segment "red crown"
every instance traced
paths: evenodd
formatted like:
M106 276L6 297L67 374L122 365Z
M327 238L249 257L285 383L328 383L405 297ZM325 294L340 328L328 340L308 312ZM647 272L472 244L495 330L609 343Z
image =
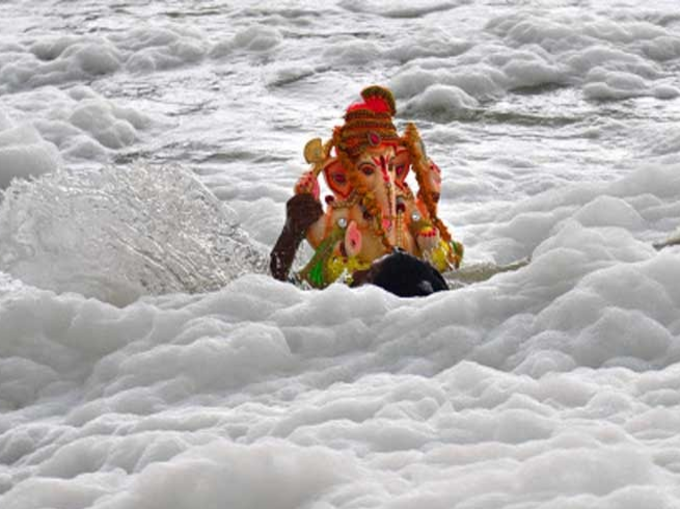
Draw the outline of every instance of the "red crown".
M395 102L391 92L388 89L374 85L364 89L361 93L364 102L352 104L347 110L345 116L345 123L340 130L340 143L337 148L344 151L351 157L356 157L368 146L375 146L385 143L397 144L399 136L392 122L392 117L396 112Z
M369 110L375 113L387 113L391 116L396 115L396 106L394 98L391 92L387 89L377 85L373 85L362 90L361 95L364 100L362 103L356 103L352 105L347 109L347 113L358 110Z

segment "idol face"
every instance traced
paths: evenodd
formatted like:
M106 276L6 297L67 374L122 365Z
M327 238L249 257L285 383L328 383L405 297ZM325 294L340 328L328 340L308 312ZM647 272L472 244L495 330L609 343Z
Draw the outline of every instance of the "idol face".
M355 164L357 173L357 180L362 183L363 187L371 192L374 197L382 216L382 226L385 232L389 234L393 229L396 216L396 194L395 190L396 182L395 167L394 163L395 151L393 146L381 145L365 150L357 159Z
M326 181L338 200L345 200L356 191L359 195L370 195L380 213L381 225L391 242L393 241L396 213L396 193L398 164L397 150L393 145L381 144L374 147L367 147L353 162L354 168L350 169L344 168L338 159L334 159L327 164L324 169ZM372 211L365 211L364 217L365 221L373 221ZM350 180L349 171L353 171L353 178ZM351 183L356 184L357 190Z

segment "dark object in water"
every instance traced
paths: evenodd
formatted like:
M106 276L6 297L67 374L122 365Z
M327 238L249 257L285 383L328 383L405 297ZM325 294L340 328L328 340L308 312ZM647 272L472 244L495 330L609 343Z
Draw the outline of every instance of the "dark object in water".
M353 276L353 287L365 284L372 284L380 287L400 297L407 297L426 296L438 291L449 290L448 286L442 275L431 264L401 250L396 251L375 261L368 270L356 272Z

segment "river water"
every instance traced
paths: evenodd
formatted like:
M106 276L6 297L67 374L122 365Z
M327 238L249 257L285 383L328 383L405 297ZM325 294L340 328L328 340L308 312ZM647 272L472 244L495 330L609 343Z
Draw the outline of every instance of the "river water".
M675 1L402 0L133 2L10 0L0 3L0 237L0 508L444 508L674 508L680 503L680 250L652 245L680 236L680 14ZM414 120L443 177L440 215L467 250L462 274L481 272L480 282L422 299L400 299L374 288L308 291L274 281L266 273L267 254L284 223L284 205L305 166L301 150L311 137L327 138L363 87L375 83L391 87L397 100L397 127ZM491 277L496 267L530 258L529 265Z

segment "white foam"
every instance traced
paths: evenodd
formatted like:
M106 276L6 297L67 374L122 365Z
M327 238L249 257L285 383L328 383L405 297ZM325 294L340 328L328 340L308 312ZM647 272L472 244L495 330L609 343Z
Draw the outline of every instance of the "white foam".
M418 59L424 59L431 58L444 59L462 54L470 48L471 44L467 41L454 38L442 30L431 29L425 34L410 38L406 41L386 51L384 57L403 63Z
M151 27L147 26L134 29L122 36L114 36L113 40L122 48L128 49L129 53L125 61L125 69L137 73L170 69L202 60L208 52L209 45L199 32L183 27L174 26L162 27Z
M667 34L663 34L650 40L641 41L640 44L645 54L657 61L665 61L677 58L680 54L680 38L676 36Z
M501 68L507 77L511 88L536 87L541 85L554 84L558 84L565 81L566 77L564 71L555 64L533 56L529 58L517 58L515 57Z
M13 425L14 445L4 444L4 455L27 455L40 463L40 478L21 481L4 498L22 508L31 492L34 500L97 501L100 507L167 506L182 507L228 501L237 508L263 504L276 508L316 501L349 503L372 497L397 504L506 503L538 494L559 500L588 493L595 507L626 498L631 483L639 483L637 501L674 500L663 492L673 483L673 458L658 460L665 447L645 438L645 429L663 430L651 422L672 422L673 407L652 409L636 395L643 393L650 403L678 382L678 369L636 374L626 369L591 371L576 366L613 364L642 369L647 365L669 366L673 341L665 326L677 316L680 300L671 275L680 270L676 256L658 256L646 251L640 262L621 264L617 249L636 245L629 236L612 246L613 232L582 229L561 233L525 271L506 277L509 292L499 295L500 285L460 291L420 301L402 301L373 288L353 290L337 285L323 292L305 292L255 275L236 281L222 291L192 300L149 301L120 310L78 297L60 297L26 288L12 309L4 308L3 322L16 328L17 341L4 345L4 354L21 349L27 372L44 373L44 381L74 375L84 382L85 401L69 412L70 425L78 425L41 459L39 442L29 439L27 424ZM540 312L539 288L564 279L568 266L554 263L567 245L584 260L576 269L591 273L562 286L566 293ZM50 355L42 340L29 347L25 340L36 330L55 330L53 323L71 323L68 333L57 337L72 350L69 355ZM403 471L419 471L406 490L385 493L385 483L399 480ZM242 490L264 477L274 486L286 485L286 490ZM561 480L575 465L585 465L587 474ZM25 321L36 297L42 298L42 312ZM479 362L516 367L517 373L484 367ZM450 477L462 478L464 489L450 487ZM78 384L62 385L63 396L78 390ZM636 292L622 292L620 286L635 281ZM611 251L604 255L593 248L604 242ZM87 479L96 480L97 490L89 492ZM430 376L405 374L431 371Z
M577 211L573 217L586 226L616 226L633 231L641 229L644 225L644 221L640 215L633 207L623 200L607 196L602 196L589 203Z
M674 86L662 84L657 86L653 87L652 94L655 97L661 99L672 99L677 98L680 94L680 89Z
M588 74L587 79L589 83L584 86L584 94L588 97L594 99L622 99L647 95L655 95L654 91L644 79L637 75L625 72L608 72L600 68L594 68Z
M403 109L402 114L410 116L423 116L429 118L449 118L464 117L470 114L478 105L478 101L459 88L454 86L440 85L432 85L419 95L408 102Z
M677 93L675 87L662 84L656 86L644 80L657 80L664 77L655 61L675 58L679 41L672 33L656 25L631 21L614 21L590 15L584 20L568 16L551 18L530 14L516 13L498 16L487 23L487 30L501 37L516 49L510 52L507 47L487 44L481 44L466 53L460 60L467 67L491 62L504 79L488 74L487 77L504 90L550 84L583 83L587 97L599 99L618 99L643 95L651 95L661 98L673 98ZM443 73L431 75L426 82L427 87L435 83L451 84L445 69ZM589 74L594 69L611 74L595 81Z
M354 12L378 14L377 15L394 18L417 18L429 14L452 9L456 6L455 2L444 1L440 0L427 0L420 2L416 6L412 2L401 0L394 1L376 0L365 1L353 0L344 0L339 4L344 8Z
M494 67L483 65L473 65L454 71L431 70L420 67L413 67L397 75L391 80L390 87L397 98L411 98L421 93L432 85L441 84L458 87L470 96L480 101L492 99L502 96L507 88L509 80L506 75Z
M232 38L217 44L211 49L210 54L213 58L222 58L227 56L233 52L239 50L257 52L266 52L271 50L281 44L283 38L279 31L274 28L263 26L252 26L237 33Z
M103 38L86 36L82 37L67 36L47 39L33 45L23 54L12 63L0 68L0 83L4 84L4 88L11 90L16 90L66 82L114 72L120 68L122 59L120 51L110 42Z
M101 508L116 509L134 508L142 504L148 507L186 507L196 504L206 506L226 504L236 509L245 509L253 507L267 507L278 509L305 506L330 491L334 485L347 480L356 475L356 468L341 455L324 449L296 447L288 444L274 441L254 446L238 445L222 439L204 447L198 447L180 456L171 464L165 465L159 464L150 466L142 472L128 493L114 497L102 504ZM262 489L264 481L265 485L278 485L283 489L274 491ZM213 485L217 483L222 487L218 490L203 490L202 485Z
M36 129L29 125L21 125L0 131L0 190L8 187L14 178L20 178L25 179L53 171L58 167L60 160L59 152L53 144L46 141L42 138Z
M10 150L26 148L22 161L39 160L40 146L57 155L61 168L30 183L15 180L0 203L0 268L0 305L0 506L16 509L91 507L187 509L196 507L351 508L399 507L640 509L678 507L680 370L680 265L677 245L657 251L652 244L680 233L680 178L675 121L677 96L677 7L671 0L606 0L587 7L555 1L548 8L487 1L343 2L334 8L306 1L296 7L245 0L237 5L131 4L116 10L101 2L48 4L11 1L0 3L0 138ZM303 165L299 149L310 136L328 136L347 105L369 83L391 83L397 96L398 125L415 118L430 155L444 170L440 215L466 246L466 263L504 264L531 257L529 264L505 273L493 264L488 280L422 299L400 299L375 287L304 290L260 274L263 258L253 239L272 245L284 221L284 204ZM139 153L163 164L99 168L95 161L128 160ZM245 252L230 250L246 229L250 235ZM167 161L191 165L210 192L185 168L170 168ZM232 262L251 274L229 273Z
M68 120L77 127L91 134L93 138L106 147L114 149L123 147L132 144L136 139L136 130L127 120L118 118L114 109L106 101L90 100L86 100L80 102Z
M96 36L92 35L49 35L15 45L13 60L0 68L0 89L12 91L49 85L56 85L79 80L84 81L104 75L112 74L124 69L135 72L144 72L173 68L200 60L208 53L208 44L199 32L178 25L159 26L145 25L107 35Z
M139 139L140 131L146 130L154 124L150 117L131 107L124 106L104 98L87 86L76 86L65 92L49 86L34 92L17 94L12 97L13 115L19 118L31 118L32 127L38 131L41 137L49 142L47 146L55 145L67 160L86 160L107 161L111 154L111 150L130 146ZM40 150L34 150L33 158L40 158ZM55 164L49 168L54 169Z
M372 42L368 42L353 40L339 42L327 49L324 54L324 59L330 59L338 65L353 66L360 66L368 64L384 51L380 46Z
M0 111L0 132L8 129L13 126L13 122L9 116L5 111L1 110Z

